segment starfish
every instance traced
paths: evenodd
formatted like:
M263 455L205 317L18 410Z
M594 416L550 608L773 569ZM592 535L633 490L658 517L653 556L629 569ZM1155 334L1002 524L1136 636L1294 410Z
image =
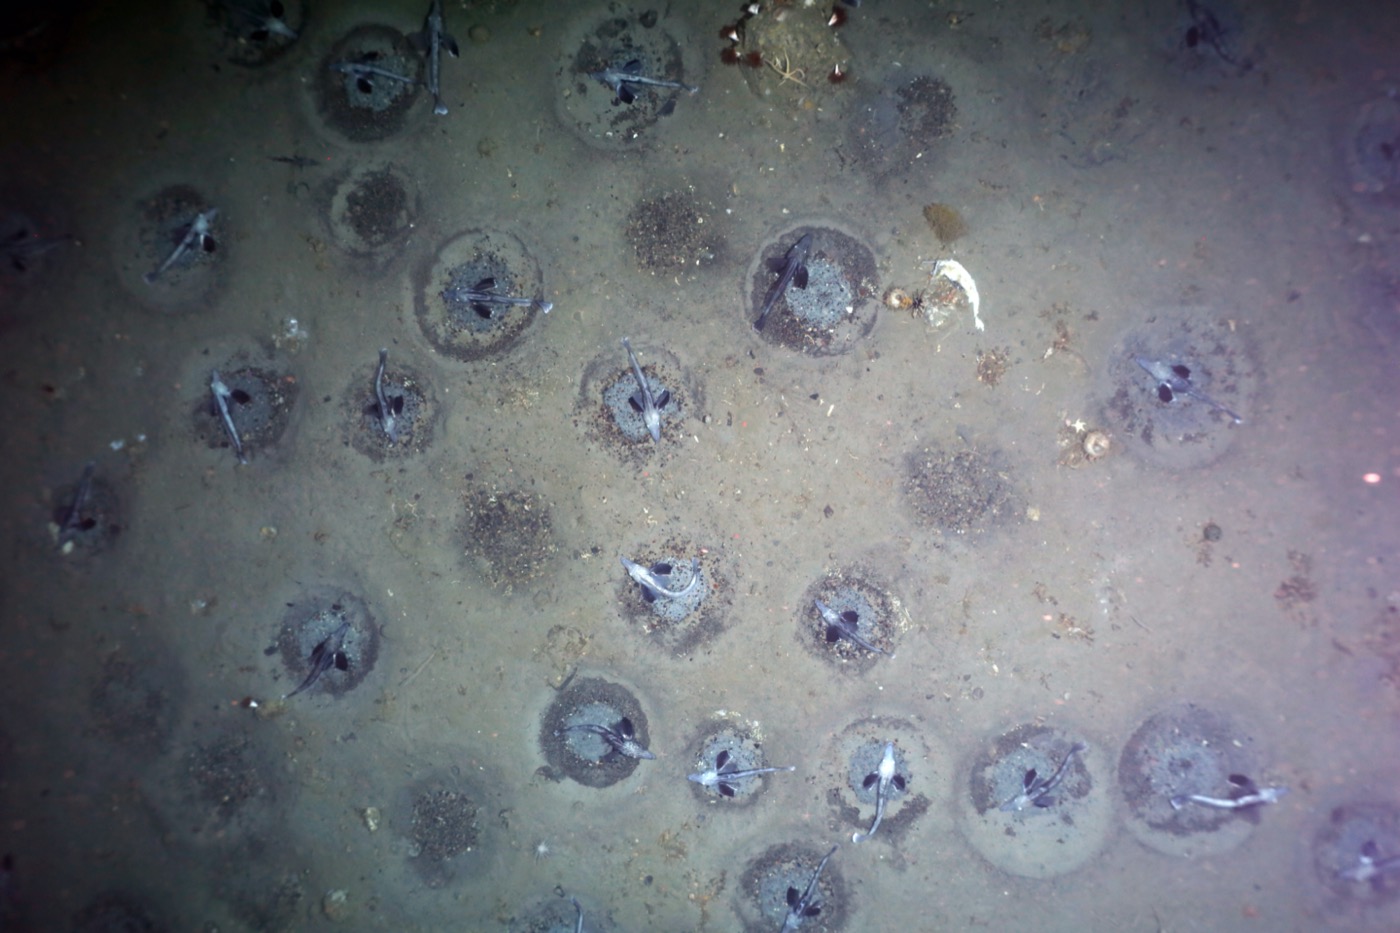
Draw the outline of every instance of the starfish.
M1084 434L1087 430L1087 425L1081 418L1071 423L1067 423L1067 426L1071 427L1077 434Z
M806 74L802 68L792 68L789 56L784 56L780 59L772 59L767 62L780 76L782 80L780 84L791 81L804 87L809 87L804 80Z

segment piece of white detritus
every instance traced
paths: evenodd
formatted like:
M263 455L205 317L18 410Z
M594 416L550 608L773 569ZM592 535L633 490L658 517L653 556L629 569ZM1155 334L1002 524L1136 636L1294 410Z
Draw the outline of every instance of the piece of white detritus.
M972 276L962 264L955 260L937 260L933 265L931 274L933 278L943 277L956 284L966 293L973 313L975 328L980 331L985 330L984 322L979 318L980 298L977 286Z

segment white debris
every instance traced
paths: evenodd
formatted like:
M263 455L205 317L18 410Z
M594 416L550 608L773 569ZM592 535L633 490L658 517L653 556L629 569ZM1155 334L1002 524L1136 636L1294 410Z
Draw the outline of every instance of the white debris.
M980 331L986 330L984 324L979 315L980 297L977 286L972 276L961 263L955 260L937 260L932 266L931 278L945 278L959 286L967 295L973 313L975 328Z

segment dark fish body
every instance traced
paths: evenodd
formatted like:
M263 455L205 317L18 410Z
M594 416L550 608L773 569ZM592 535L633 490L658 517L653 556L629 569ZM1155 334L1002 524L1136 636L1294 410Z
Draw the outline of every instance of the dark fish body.
M554 304L539 298L530 298L505 295L495 291L496 283L494 277L488 277L481 280L471 287L460 286L450 287L443 292L444 300L453 300L469 304L481 318L488 319L492 317L491 305L533 307L548 315Z
M876 646L859 635L858 629L859 615L853 609L838 613L820 600L816 600L815 605L827 628L827 641L833 642L840 638L844 638L867 650L886 655L893 658L894 654Z
M636 740L632 722L625 716L613 727L590 723L578 724L566 726L564 731L587 731L602 737L613 750L629 758L644 760L654 759L655 755L641 745Z
M171 267L197 247L206 252L214 252L215 242L211 234L213 221L218 217L218 208L211 208L197 214L186 230L181 240L163 263L153 271L145 274L143 278L147 284L152 284Z
M396 444L398 439L397 430L397 413L386 397L383 387L383 381L387 360L388 348L381 348L374 380L374 389L381 425L390 445ZM403 400L399 396L396 400L401 409Z
M445 31L445 25L440 0L432 0L423 28L420 32L410 37L415 46L428 57L428 87L435 100L434 113L438 115L447 115L448 109L441 99L440 86L440 72L442 53L444 49L454 57L459 57L459 49L456 40Z
M676 81L649 77L642 74L640 60L634 59L629 61L621 68L608 67L598 71L592 72L588 76L609 87L614 92L614 104L631 104L635 99L635 94L628 85L647 86L671 89L684 90L691 94L697 93L700 88Z
M1022 792L1001 805L999 809L1004 812L1020 811L1031 805L1044 808L1054 805L1055 798L1050 795L1061 783L1073 758L1088 747L1084 743L1076 742L1071 747L1058 767L1048 779L1037 777L1035 769L1030 769L1025 773Z
M403 75L385 68L366 62L332 62L329 69L354 77L361 93L369 94L373 89L373 82L376 77L410 85L418 84L416 77Z
M889 790L891 786L901 791L905 789L906 783L903 777L896 772L897 765L892 742L887 742L881 762L876 772L867 775L864 781L865 788L876 785L876 814L871 829L865 833L855 832L852 836L853 843L863 842L875 834L881 824L889 796Z
M320 163L314 159L297 154L289 156L267 156L268 160L287 164L295 168L302 169L317 167Z
M660 408L669 402L669 391L664 389L659 397L654 395L632 349L628 337L623 337L621 342L626 351L637 382L639 386L638 392L634 393L629 400L631 406L642 414L644 423L654 442L659 442L661 437Z
M1191 803L1218 809L1238 810L1276 802L1290 790L1284 786L1273 786L1260 788L1248 777L1238 774L1231 774L1228 779L1235 789L1231 797L1224 798L1195 794L1173 796L1170 800L1171 807L1178 810Z
M1136 364L1158 382L1157 393L1160 400L1164 403L1171 403L1178 395L1195 399L1227 415L1237 424L1242 423L1244 418L1194 387L1190 379L1190 369L1183 364L1150 359L1136 354L1133 359Z
M1354 864L1341 869L1337 873L1337 877L1343 880L1369 883L1378 887L1385 875L1400 872L1400 854L1382 858L1375 840L1366 840Z
M668 588L670 569L659 570L663 565L658 564L649 569L624 557L620 556L620 561L630 576L643 590L644 598L649 595L648 602L652 602L658 596L674 599L684 598L696 589L700 584L699 563L698 558L692 558L690 581L683 587L675 591Z
M804 890L799 893L795 887L789 887L786 896L788 910L782 929L783 933L798 929L805 920L820 914L821 908L816 898L819 879L826 865L840 846L833 846L821 860Z
M812 244L812 235L808 233L802 236L787 252L778 269L779 277L767 294L759 315L753 325L756 330L762 330L766 324L767 317L777 301L786 291L790 284L795 284L798 288L805 289L808 281L808 274L806 264Z
M733 782L750 777L771 773L795 771L795 766L779 767L765 767L741 770L732 762L729 752L722 750L715 758L715 767L707 771L688 775L688 780L706 787L714 787L722 796L733 797L735 793Z
M343 650L344 638L350 627L350 623L347 619L313 648L310 657L310 670L301 684L283 699L289 699L310 688L333 666L340 670L348 670L348 660Z
M210 388L212 394L226 434L240 464L248 464L240 437L232 418L227 403L232 393L223 382L218 370L211 371Z

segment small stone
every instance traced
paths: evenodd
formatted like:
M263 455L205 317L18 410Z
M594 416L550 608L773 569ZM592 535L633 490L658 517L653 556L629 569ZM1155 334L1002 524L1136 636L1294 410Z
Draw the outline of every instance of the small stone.
M371 806L364 808L361 812L361 816L367 830L372 833L378 830L380 823L381 817L379 808Z
M345 921L349 918L350 911L347 892L342 889L336 889L327 892L322 899L321 907L323 915L330 921L338 923Z
M467 33L470 40L475 43L479 44L483 44L487 42L491 39L491 33L488 27L478 24L469 28Z

